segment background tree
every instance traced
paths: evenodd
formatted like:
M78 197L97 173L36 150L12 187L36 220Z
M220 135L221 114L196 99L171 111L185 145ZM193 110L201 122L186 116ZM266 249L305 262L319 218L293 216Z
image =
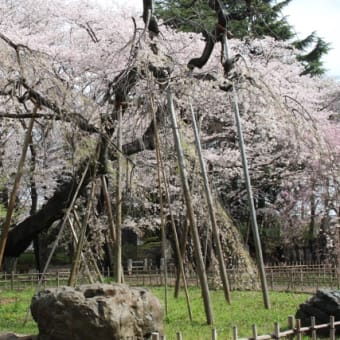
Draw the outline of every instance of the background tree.
M4 147L1 172L3 187L9 191L12 184L11 176L17 164L18 157L16 145L20 145L25 130L21 121L30 118L33 105L38 101L40 105L32 138L34 149L30 157L35 159L35 170L27 162L6 253L8 257L17 257L26 249L37 234L58 228L87 164L89 165L77 204L78 213L82 214L88 195L89 183L104 174L108 180L112 198L115 204L113 181L116 164L116 107L123 109L123 153L126 164L124 180L123 228L131 229L141 237L150 230L157 235L160 208L155 179L154 131L150 111L150 97L156 105L161 135L161 146L171 194L171 205L165 212L168 220L172 209L180 232L184 232L185 212L172 141L164 91L165 82L170 73L176 111L182 120L180 126L185 143L194 205L199 217L202 243L207 255L207 264L214 266L214 257L208 257L215 245L210 237L195 154L192 147L193 140L189 104L193 104L200 123L202 143L215 193L218 198L219 218L227 265L251 267L238 232L225 211L247 232L247 210L241 165L233 118L233 95L220 89L225 81L219 50L215 49L207 63L201 70L194 69L188 74L187 65L192 57L201 54L205 44L198 34L175 31L161 25L159 37L145 35L144 22L94 7L85 2L73 2L66 8L59 2L47 5L43 0L39 4L40 11L32 11L37 5L36 1L26 0L21 2L21 12L10 2L1 2L0 41L1 72L4 76L0 78L0 101L1 143ZM289 43L266 37L262 39L230 40L232 53L243 55L235 64L232 73L240 99L240 107L257 207L262 219L263 233L275 226L278 230L278 243L289 245L301 240L311 230L314 237L318 232L319 220L326 215L332 204L337 207L338 161L338 125L327 119L336 113L332 104L339 92L339 85L321 77L300 76L305 67L296 59L296 52ZM94 230L91 234L92 244L101 258L103 248L95 241L107 239L108 233L101 195L98 191L89 225ZM38 197L36 213L32 213L32 174L35 180ZM190 241L187 246L188 260L195 263ZM267 258L283 255L273 250ZM285 258L292 258L286 246Z

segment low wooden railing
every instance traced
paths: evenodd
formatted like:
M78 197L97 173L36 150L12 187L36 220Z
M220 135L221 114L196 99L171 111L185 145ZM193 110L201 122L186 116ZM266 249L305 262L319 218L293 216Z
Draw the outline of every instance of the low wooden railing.
M333 316L330 317L330 323L316 325L314 316L311 319L311 326L305 327L301 327L301 323L299 319L295 320L293 316L290 316L288 320L289 326L287 330L281 331L279 323L275 323L274 326L273 333L269 334L259 335L257 332L257 328L255 324L253 327L252 336L244 338L238 337L238 332L237 327L233 327L233 333L232 340L260 340L283 339L287 339L292 340L294 339L301 340L303 336L308 336L310 339L315 340L317 339L317 332L322 330L325 335L328 330L328 336L323 338L331 340L336 340L336 326L340 326L340 321L335 321ZM162 336L157 333L152 333L152 340L165 340L167 336ZM215 328L213 328L211 334L211 340L217 340L218 336L217 332ZM177 340L184 340L180 331L176 333ZM227 339L222 333L221 336L223 339Z

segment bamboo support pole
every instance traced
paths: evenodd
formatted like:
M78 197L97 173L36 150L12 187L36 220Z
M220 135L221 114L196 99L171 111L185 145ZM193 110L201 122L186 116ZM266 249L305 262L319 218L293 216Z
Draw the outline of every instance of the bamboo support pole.
M35 117L38 110L38 105L36 105L33 110L32 116L30 120L29 125L26 132L21 155L18 165L14 181L13 188L11 193L4 223L1 235L0 246L0 273L2 270L3 262L6 245L12 217L15 208L16 202L16 195L19 188L20 183L26 158L28 148L30 143Z
M233 83L234 103L235 116L239 140L239 145L241 152L243 168L246 185L251 218L253 234L256 252L257 264L259 268L260 277L261 281L264 304L266 309L270 309L270 303L267 284L264 264L261 243L258 229L256 213L250 178L246 153L243 136L243 133L240 118L238 103L238 99L236 91L234 84Z
M75 286L79 270L80 264L80 260L86 236L86 232L88 224L88 222L91 212L92 208L92 204L94 197L96 184L95 186L95 181L93 181L91 189L91 191L88 203L86 208L86 212L83 220L77 245L75 257L74 258L68 283L69 286Z
M116 238L115 243L116 249L115 256L116 254L115 262L116 260L115 267L115 279L117 283L122 283L122 233L121 229L122 221L122 194L121 181L122 173L121 175L122 159L121 153L120 151L122 147L122 111L121 107L118 111L118 119L117 142L117 160L116 193Z
M87 262L85 256L83 252L81 252L81 260L83 261L85 268L86 275L87 275L90 282L90 283L94 283L93 277L92 276ZM78 243L78 237L75 230L72 222L69 216L68 218L68 222L74 239L76 243L77 245Z
M183 261L183 257L180 249L177 230L175 225L175 221L171 207L171 200L169 190L168 183L165 172L163 161L161 155L160 140L156 114L155 113L154 104L153 97L151 102L152 108L152 112L154 124L156 139L157 137L157 144L159 148L159 161L165 192L166 197L169 209L170 218L171 226L174 238L175 244L176 253L178 258L179 267L179 271L177 271L176 284L178 279L182 276L186 301L190 322L194 321L193 320L191 305L190 300L184 268Z
M99 281L99 282L103 283L104 281L96 260L94 255L91 249L87 239L85 237L85 247L87 247L87 249L90 259L91 262L96 274ZM76 222L79 228L80 229L81 229L81 225L79 217L76 211L74 210L73 209L73 214ZM75 232L75 230L71 219L69 217L69 223L72 228L73 228L74 232L72 231L73 235ZM77 239L76 242L78 242Z
M162 184L161 169L162 164L161 163L160 144L159 139L158 128L157 124L154 110L153 101L151 101L151 109L153 116L153 123L155 132L154 136L154 140L156 148L157 170L158 192L160 203L161 232L162 255L164 263L163 264L164 286L164 303L165 315L168 316L168 277L167 268L168 268L167 264L166 243L166 228L164 220L163 196Z
M109 229L112 242L113 245L116 239L116 233L113 215L112 210L111 202L110 197L108 191L106 180L105 176L101 176L101 180L104 197L106 209L107 209L107 213L109 224Z
M185 218L185 222L183 231L183 235L181 244L180 249L180 256L182 260L183 272L184 273L181 277L185 277L184 268L184 262L186 250L187 241L188 237L189 227L189 222L187 216ZM174 297L177 298L178 298L179 294L180 284L180 272L181 268L180 267L177 271L175 286L174 293Z
M173 214L171 208L171 202L168 185L166 179L164 170L164 166L162 166L162 172L163 180L165 185L165 189L167 200L169 206L172 231L174 236L175 246L176 252L178 259L179 270L177 271L176 280L175 293L177 288L177 293L178 295L179 289L180 277L182 277L186 301L190 322L193 322L193 318L190 299L189 294L187 281L184 268L184 257L182 252L180 248L179 242L178 235ZM161 161L162 163L162 158Z
M214 320L208 284L207 277L204 264L201 250L201 246L199 234L196 223L193 210L187 174L183 152L174 108L172 95L169 87L167 94L169 112L171 117L174 140L178 158L180 174L182 183L182 187L186 203L194 245L195 256L198 274L203 298L206 317L208 324L213 324Z
M205 161L202 154L202 149L194 111L192 106L190 103L190 107L192 116L192 124L194 132L195 138L195 142L200 164L202 177L203 177L205 194L207 202L213 234L215 241L220 274L224 290L224 295L227 302L231 304L231 298L229 281L227 275L223 253L221 244L220 239L219 227L218 227L214 209L214 207L209 181L206 168Z
M235 87L234 82L232 82L234 109L235 117L239 140L239 146L241 154L243 169L244 174L249 206L251 222L255 246L256 252L257 263L259 270L261 282L264 304L266 309L270 309L270 304L268 291L265 271L262 250L260 238L258 229L256 213L250 177L249 173L248 164L244 141L239 109L237 92ZM227 62L232 60L229 49L226 34L223 37L224 54Z

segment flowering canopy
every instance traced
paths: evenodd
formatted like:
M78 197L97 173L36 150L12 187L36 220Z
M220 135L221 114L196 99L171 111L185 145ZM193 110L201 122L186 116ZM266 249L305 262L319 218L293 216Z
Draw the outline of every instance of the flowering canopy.
M18 6L15 1L2 1L0 5L0 139L2 150L0 157L0 190L9 189L20 155L20 147L26 127L25 118L31 117L34 105L39 106L32 138L32 147L18 198L17 225L29 215L32 186L38 191L38 208L45 206L64 182L77 173L78 166L84 159L94 157L98 137L106 141L108 148L108 159L115 160L116 110L118 103L123 110L123 132L126 154L153 148L153 136L150 127L153 104L161 127L161 144L174 199L178 199L179 184L172 155L171 132L165 106L166 102L165 87L170 86L175 98L176 109L182 120L181 129L191 170L196 173L194 152L189 146L192 142L189 105L191 104L199 118L202 143L215 192L235 219L245 220L247 215L245 193L233 114L234 98L232 92L222 90L226 82L221 63L221 52L216 46L207 64L200 70L186 68L190 59L201 54L205 43L200 34L177 32L162 26L158 37L149 37L137 13L119 13L97 7L85 1L72 1L66 5L62 0L52 2L24 0ZM275 217L286 236L304 233L297 228L311 219L310 206L316 200L318 205L314 212L323 215L333 208L338 214L337 197L339 146L339 126L327 118L335 113L331 104L339 93L339 85L329 79L300 76L303 67L296 59L296 51L286 43L267 38L259 40L230 40L232 54L240 56L229 76L236 85L250 168L258 209L268 227ZM155 157L152 151L143 151L130 161L135 170L126 176L126 194L135 195L134 205L141 202L146 211L159 210L158 205L149 195L155 191ZM141 217L130 204L125 220L128 226L158 224L158 218L151 214ZM193 190L197 205L201 203L199 182L193 177ZM183 215L182 206L177 200L174 207L179 215Z

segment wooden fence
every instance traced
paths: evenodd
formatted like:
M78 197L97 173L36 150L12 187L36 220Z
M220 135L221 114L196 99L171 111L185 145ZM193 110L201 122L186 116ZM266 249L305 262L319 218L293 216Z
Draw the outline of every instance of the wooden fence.
M317 336L317 332L322 330L324 339L336 340L336 326L340 326L340 321L335 321L334 317L330 316L330 323L316 325L314 317L311 318L311 326L301 327L301 323L299 319L295 320L293 316L288 317L288 329L281 331L279 323L275 323L273 329L273 333L269 334L259 335L257 332L257 328L255 324L253 327L252 336L244 338L238 337L238 332L237 327L233 327L233 331L232 340L262 340L281 339L285 339L294 340L292 339L302 340L302 336L306 336L310 339L314 340L318 339ZM152 333L152 340L166 340L166 336L161 336L157 333ZM211 339L213 340L218 340L218 335L216 329L212 328ZM183 340L181 332L176 332L177 340ZM222 333L221 336L223 339L227 339ZM328 332L328 336L326 335Z
M30 273L25 273L21 274L13 273L10 274L4 273L0 276L0 288L5 289L9 289L13 290L18 289L22 289L36 286L40 280L41 274L35 272ZM42 286L47 287L58 287L63 285L67 285L70 274L70 270L58 270L56 271L50 271L45 274L42 282ZM88 279L85 275L81 274L78 277L78 283L88 283Z
M318 264L314 265L282 265L266 266L266 273L269 289L276 290L301 291L313 289L313 290L321 288L340 289L340 271L337 267L325 264Z
M340 289L340 273L338 268L327 265L274 265L265 267L267 279L269 289L274 290L297 291L313 291L320 288ZM138 263L139 267L134 265L133 268L125 273L125 282L130 285L148 285L153 286L160 285L164 285L164 273L158 269L142 269L142 264ZM14 273L10 274L0 273L0 288L11 289L20 289L35 286L39 280L40 274L35 272L18 274ZM55 269L46 273L43 282L43 286L57 286L67 284L69 273L69 269ZM231 289L240 289L239 279L242 275L242 270L236 269L227 270L230 283ZM195 273L187 272L187 281L189 286L199 286L199 281ZM168 273L168 285L175 285L176 275L173 267ZM216 282L215 278L208 273L208 280L210 288L215 288ZM83 283L87 282L86 278L83 274L78 279L78 283Z

